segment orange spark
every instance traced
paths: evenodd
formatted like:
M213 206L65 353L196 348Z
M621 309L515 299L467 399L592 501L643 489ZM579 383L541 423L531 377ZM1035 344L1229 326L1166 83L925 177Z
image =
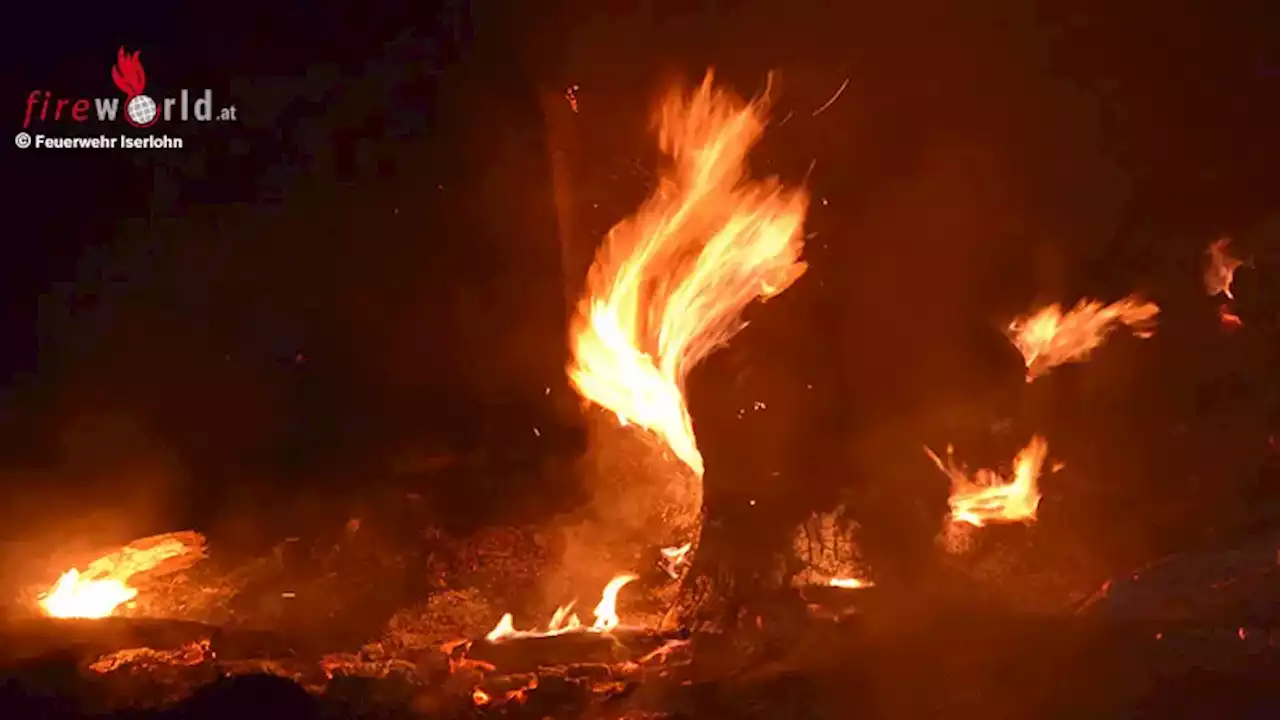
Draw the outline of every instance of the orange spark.
M994 470L980 469L971 478L963 467L955 463L952 448L948 446L946 463L926 446L925 452L951 481L952 487L948 501L951 519L955 522L968 524L975 527L982 527L989 523L1034 522L1041 497L1037 485L1048 450L1046 439L1036 435L1014 458L1012 478L1006 479Z
M1228 247L1232 241L1228 238L1222 238L1210 244L1206 252L1207 260L1203 278L1206 291L1210 297L1222 294L1228 299L1235 299L1231 288L1236 270L1243 265L1242 261L1229 254Z
M817 116L833 105L839 98L847 88L850 82L850 78L846 78L833 95L822 105L812 113L813 118Z
M1118 325L1128 326L1136 337L1147 338L1153 334L1154 320L1160 309L1155 303L1141 301L1131 296L1106 306L1101 301L1084 299L1068 312L1064 313L1061 306L1055 303L1026 316L1015 318L1008 326L1007 333L1012 342L1022 355L1027 369L1026 381L1031 382L1060 364L1085 361Z
M674 92L661 104L657 117L659 147L671 161L654 192L633 216L619 223L609 233L593 265L572 328L569 379L581 396L616 414L622 424L634 424L658 436L678 458L700 475L704 469L686 404L684 385L690 370L746 326L740 314L752 300L771 298L800 278L806 267L799 259L808 197L804 191L784 189L777 179L755 180L746 177L746 155L764 131L767 96L748 102L714 87L710 71L701 86L689 96Z

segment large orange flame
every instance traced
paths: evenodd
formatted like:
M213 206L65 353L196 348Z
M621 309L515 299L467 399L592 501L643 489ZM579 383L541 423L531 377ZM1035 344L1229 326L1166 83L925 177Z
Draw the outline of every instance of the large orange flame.
M947 447L947 458L945 462L926 446L925 452L953 483L949 500L951 521L981 527L991 523L1029 523L1035 520L1041 497L1037 484L1048 452L1047 440L1037 435L1014 458L1012 477L1007 480L994 470L980 469L970 477L966 470L954 461L952 447Z
M1096 300L1081 300L1069 311L1064 313L1060 304L1054 304L1043 308L1027 316L1017 318L1010 323L1007 330L1010 339L1022 355L1027 369L1026 380L1031 382L1060 364L1085 361L1118 325L1128 326L1135 335L1142 338L1150 337L1159 308L1155 303L1141 301L1131 296L1108 305Z
M752 180L746 177L746 155L764 131L767 95L749 103L714 87L710 71L701 86L689 96L673 92L661 105L657 118L660 148L672 161L655 191L634 216L618 224L608 234L591 270L572 330L570 380L581 396L615 413L623 424L632 423L653 433L700 476L704 468L686 405L684 383L691 369L742 329L741 311L753 300L768 298L785 290L803 274L801 231L809 200L803 190L785 190L776 179Z

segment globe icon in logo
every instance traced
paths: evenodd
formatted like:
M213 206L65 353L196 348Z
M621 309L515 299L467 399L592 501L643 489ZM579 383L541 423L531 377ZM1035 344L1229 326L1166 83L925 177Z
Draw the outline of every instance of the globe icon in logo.
M146 126L152 124L157 118L158 112L156 104L148 95L137 95L127 101L126 112L129 119L135 126Z

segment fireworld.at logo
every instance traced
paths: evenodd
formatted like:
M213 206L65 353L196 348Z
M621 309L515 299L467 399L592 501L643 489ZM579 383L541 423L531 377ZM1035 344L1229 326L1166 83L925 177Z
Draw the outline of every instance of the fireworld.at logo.
M156 99L147 93L148 78L138 50L131 53L120 47L110 74L114 85L124 96L122 116L120 97L57 97L49 90L33 90L28 94L22 128L27 129L35 122L115 122L119 118L136 128L150 128L161 120L168 122L237 121L236 107L230 104L214 107L212 90L206 88L198 91L181 87L175 94Z

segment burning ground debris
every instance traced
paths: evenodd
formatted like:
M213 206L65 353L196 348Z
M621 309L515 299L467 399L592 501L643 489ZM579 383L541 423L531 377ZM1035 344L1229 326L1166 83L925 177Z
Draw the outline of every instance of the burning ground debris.
M573 609L574 601L559 607L553 615L545 630L521 631L514 628L514 619L512 613L505 613L494 628L486 636L486 641L495 642L513 638L554 636L574 632L607 632L618 626L619 622L616 608L618 592L625 586L638 578L634 575L624 573L611 580L602 593L601 599L593 611L595 620L591 626L584 626Z
M992 523L1034 522L1041 498L1037 484L1048 452L1048 445L1044 438L1036 436L1014 458L1011 477L1005 478L992 469L979 469L970 477L966 469L955 461L953 448L948 445L945 462L926 446L925 453L951 481L952 489L948 501L951 521L977 527Z
M89 670L96 673L105 674L127 667L133 672L146 671L168 666L187 667L204 663L211 659L210 640L200 639L171 650L157 650L147 647L125 649L103 655L89 665Z
M1014 458L1008 477L995 470L982 468L972 474L954 459L954 449L948 445L945 460L926 447L924 452L952 482L948 502L950 510L944 524L940 540L949 553L963 554L972 548L974 530L992 524L1034 524L1042 497L1038 485L1048 453L1048 443L1043 437L1035 436ZM1060 464L1051 469L1060 469Z

